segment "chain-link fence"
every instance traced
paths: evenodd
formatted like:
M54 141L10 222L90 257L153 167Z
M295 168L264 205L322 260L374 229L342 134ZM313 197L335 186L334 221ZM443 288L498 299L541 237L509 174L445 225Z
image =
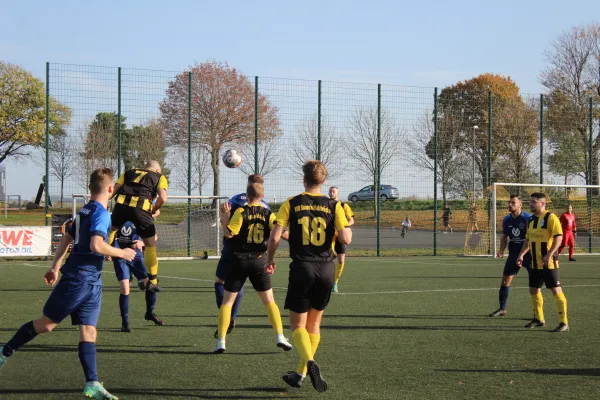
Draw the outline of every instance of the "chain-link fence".
M302 191L301 165L308 159L321 159L326 165L330 174L323 193L331 186L339 187L339 200L350 202L355 214L354 240L348 253L356 255L461 254L468 245L467 234L488 229L492 217L489 192L492 182L597 184L599 108L591 99L584 107L564 107L560 99L477 86L458 84L445 89L244 76L221 63L205 63L183 72L56 64L47 64L47 105L61 104L71 110L70 122L59 131L48 130L46 174L47 194L54 208L45 214L70 211L72 195L85 192L90 171L107 165L119 173L154 158L162 164L170 182L169 194L231 196L244 191L247 174L258 172L265 176L265 198L276 210L282 201ZM235 169L224 168L220 158L228 148L239 149L245 158L242 167ZM403 222L410 219L411 227L403 234ZM596 192L587 194L590 204Z

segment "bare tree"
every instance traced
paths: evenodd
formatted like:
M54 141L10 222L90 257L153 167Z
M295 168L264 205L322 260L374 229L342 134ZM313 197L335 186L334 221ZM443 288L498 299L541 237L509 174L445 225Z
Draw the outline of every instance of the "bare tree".
M192 157L190 172L188 166L187 147L183 148L175 145L172 149L176 152L172 158L172 164L178 178L176 181L176 187L186 193L188 189L188 174L191 173L190 183L191 181L190 193L197 191L197 195L203 196L203 187L207 182L210 177L210 155L206 149L202 146L197 145L192 147L191 151Z
M240 148L243 158L242 164L239 168L244 174L249 175L257 173L263 176L263 177L277 170L280 166L282 161L280 156L281 152L281 145L280 136L275 136L275 137L263 139L258 141L258 171L255 171L256 149L253 141L242 144Z
M317 115L305 118L297 130L297 135L291 141L289 148L291 155L291 161L288 167L289 171L294 174L302 174L302 167L306 161L313 159L317 159L319 143L318 134L318 120ZM341 147L339 138L336 135L335 129L326 118L322 117L321 122L321 150L320 159L325 165L330 179L338 176L344 171L344 167L343 163L344 157L341 157Z
M378 148L378 120L377 107L362 107L355 110L348 122L347 130L349 134L349 140L345 141L345 150L348 158L355 160L357 173L367 181L377 183L377 172L383 176L385 171L401 151L404 135L391 116L385 110L381 110L380 121L380 157L379 171L377 162Z
M450 191L457 191L457 188L452 189L451 184L456 181L464 165L458 162L461 155L460 146L463 140L461 135L464 122L461 114L448 105L445 110L446 116L438 120L437 147L438 184L441 184L443 202L446 203ZM416 166L434 172L436 154L435 150L434 121L431 112L428 111L418 119L413 128L413 134L407 140L407 156L409 161Z
M244 143L254 139L255 93L250 81L237 70L224 63L211 61L191 66L192 80L192 94L188 90L190 82L188 73L178 74L169 84L165 98L160 104L161 118L167 139L174 144L187 142L187 128L189 112L188 101L191 95L192 105L191 118L194 144L203 146L210 153L213 182L213 195L220 195L219 161L222 147L230 143ZM278 109L272 105L264 95L258 95L258 110L260 125L260 138L264 139L276 136L280 134Z
M94 120L89 126L88 130L80 132L82 147L80 154L80 171L83 175L81 181L81 189L87 192L89 184L89 176L96 168L105 167L111 168L113 171L117 171L117 148L118 144L114 136L114 131L111 126L106 125Z
M547 104L546 122L549 129L548 136L557 152L571 151L574 159L583 161L575 164L577 170L565 171L562 164L555 165L551 163L550 167L556 172L565 176L577 174L583 176L587 181L591 173L593 184L599 184L598 168L600 149L600 136L596 133L592 139L592 171L589 170L588 150L589 144L589 99L593 98L596 105L600 98L598 76L600 68L600 24L591 24L587 26L577 26L568 31L561 34L552 42L552 49L546 53L548 67L544 69L540 75L540 81L550 92L547 97ZM580 147L574 149L562 148L565 144L569 146L575 143L581 143ZM594 111L595 119L599 117L600 111L597 106ZM576 140L565 139L566 135L580 137Z
M55 136L51 138L51 143L49 147L50 152L49 157L49 165L51 174L60 182L60 207L63 208L64 194L64 185L66 180L75 174L75 161L77 157L74 147L74 141L64 133L63 134Z

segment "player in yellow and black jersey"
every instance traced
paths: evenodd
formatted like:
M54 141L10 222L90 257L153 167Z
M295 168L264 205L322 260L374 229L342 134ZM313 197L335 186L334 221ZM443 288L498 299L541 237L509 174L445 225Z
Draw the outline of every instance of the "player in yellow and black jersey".
M562 291L559 274L559 265L557 251L561 244L563 233L559 218L546 210L547 199L543 193L531 193L530 208L533 214L529 222L525 240L517 261L517 265L522 266L524 256L529 251L531 252L532 262L529 278L529 285L534 313L534 319L524 327L529 328L543 327L545 323L543 308L543 298L541 292L541 287L545 283L546 287L551 290L554 296L560 320L559 324L552 332L563 332L568 330L567 307L567 301Z
M221 223L232 252L231 265L225 278L223 301L219 310L218 319L218 339L214 353L224 353L227 331L230 324L232 309L238 293L248 278L250 281L266 308L269 321L276 333L276 345L286 351L293 349L291 345L284 336L280 311L274 300L271 279L271 274L266 271L267 267L265 253L267 249L267 242L276 216L261 204L264 194L264 188L262 183L252 183L247 186L247 204L235 210L234 214L229 218L229 206L225 206L225 212L221 216Z
M296 372L291 372L283 376L283 380L292 387L300 387L306 374L310 376L312 384L317 391L322 392L327 389L327 384L321 376L319 367L313 359L320 341L320 326L324 310L329 302L334 282L334 255L332 247L336 230L340 243L349 244L352 238L352 233L340 202L328 198L320 193L320 188L327 176L327 169L321 161L307 161L303 168L305 192L284 202L279 211L269 240L267 254L270 271L275 271L274 256L284 228L289 226L289 244L292 261L290 265L288 289L284 307L290 310L290 324L293 331L293 343L301 358L300 364Z
M337 257L337 261L335 273L335 282L332 291L334 292L338 292L338 282L343 272L345 261L346 245L337 240L337 235L334 246L334 249ZM348 225L351 226L354 224L354 214L349 204L344 202L340 202L344 211L344 213L348 221ZM329 187L329 197L334 200L338 200L339 189L335 186Z
M125 222L130 221L136 226L138 235L142 238L145 247L144 256L144 262L148 270L148 278L153 285L157 285L158 279L158 264L156 248L156 231L154 219L158 214L160 209L167 201L168 180L161 172L161 167L157 161L152 160L147 163L144 168L128 170L120 176L115 184L115 190L114 194L115 204L112 214L112 221L113 231L111 235L111 243L114 238L114 234ZM164 324L152 313L144 317L158 325ZM156 197L156 203L152 203Z

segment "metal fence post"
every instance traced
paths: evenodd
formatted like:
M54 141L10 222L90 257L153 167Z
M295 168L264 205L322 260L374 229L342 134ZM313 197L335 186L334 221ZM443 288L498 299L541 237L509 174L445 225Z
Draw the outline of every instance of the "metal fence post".
M593 99L591 96L589 99L589 127L588 150L588 184L592 185L594 181L593 174L594 171L593 158ZM589 253L592 253L592 247L593 225L592 221L593 219L593 195L594 191L588 188L589 216L589 220L588 245L588 249Z
M121 75L121 67L118 67L118 99L117 122L117 139L118 143L117 148L117 177L121 177L122 149L121 124L122 115L121 114L121 102L122 98L121 94L122 94L121 86L122 82Z
M318 82L318 104L317 127L317 160L321 160L321 146L322 112L322 82L320 79Z
M491 88L488 88L488 142L487 165L487 172L486 187L490 187L492 183L492 156L493 152L492 148L493 144L493 119L492 96L492 92ZM487 207L488 227L491 227L492 211L491 201L491 197L488 198ZM491 245L488 249L488 254L491 254ZM494 237L493 232L491 237Z
M191 70L188 74L188 116L187 127L188 139L187 148L188 152L187 179L187 195L191 197L192 189L191 191L192 185L192 74ZM191 235L192 237L191 226L192 219L191 210L191 198L188 198L187 213L187 256L191 257Z
M438 135L438 89L437 86L434 90L434 135L434 196L433 219L433 255L437 257L437 225L438 203Z
M45 102L46 100L45 109L45 171L44 184L44 190L45 196L44 200L45 204L45 225L48 226L49 222L49 171L50 141L50 71L50 63L46 61L46 91Z
M260 173L259 172L259 146L258 142L259 134L259 95L258 88L259 80L258 76L255 76L255 119L254 123L255 133L255 138L254 142L255 146L255 164L254 169L256 174Z
M381 84L378 84L377 97L378 95L377 104L377 149L376 170L377 168L376 177L376 207L376 212L377 238L376 242L377 246L377 257L381 256L380 255L380 237L381 217L381 213L380 209L381 205L380 193L381 177Z
M539 127L540 133L540 158L539 162L540 180L540 184L544 184L543 173L543 163L544 145L543 141L544 137L543 135L544 119L543 120L544 112L544 95L540 93L540 123Z

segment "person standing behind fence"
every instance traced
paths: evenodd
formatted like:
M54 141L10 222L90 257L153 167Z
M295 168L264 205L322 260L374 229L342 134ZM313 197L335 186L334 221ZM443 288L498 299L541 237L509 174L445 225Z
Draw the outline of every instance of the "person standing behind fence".
M338 293L338 282L342 274L344 269L346 250L346 245L339 241L336 234L334 246L334 250L337 256L338 263L336 264L335 281L334 286L332 291ZM344 213L348 221L349 226L352 226L354 223L354 214L348 203L340 202L344 211ZM338 197L339 191L338 187L332 186L329 190L329 195L330 199L338 201Z
M406 216L405 220L402 222L402 226L401 237L404 239L408 230L412 225L411 220L410 222L409 216Z
M444 228L445 228L444 233L448 233L448 229L452 234L452 228L450 224L451 217L452 213L452 211L447 203L444 204L443 212L443 216L442 216Z

